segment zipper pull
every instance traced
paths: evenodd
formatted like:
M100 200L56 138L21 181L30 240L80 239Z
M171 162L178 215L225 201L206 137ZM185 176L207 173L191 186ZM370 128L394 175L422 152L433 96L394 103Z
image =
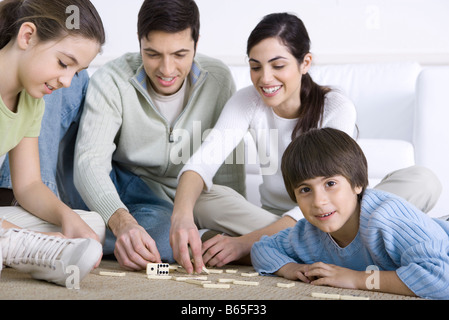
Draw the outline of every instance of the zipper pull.
M169 139L169 143L173 143L174 141L173 132L173 128L170 128Z

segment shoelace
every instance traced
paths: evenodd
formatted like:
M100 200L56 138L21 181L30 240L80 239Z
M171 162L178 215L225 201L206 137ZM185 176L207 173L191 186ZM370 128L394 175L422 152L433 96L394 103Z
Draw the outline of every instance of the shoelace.
M29 263L41 266L55 268L55 261L66 246L70 244L69 240L65 239L33 232L23 229L9 229L4 235L4 237L10 237L6 251L6 257L3 257L5 265L18 264L20 263L25 264Z

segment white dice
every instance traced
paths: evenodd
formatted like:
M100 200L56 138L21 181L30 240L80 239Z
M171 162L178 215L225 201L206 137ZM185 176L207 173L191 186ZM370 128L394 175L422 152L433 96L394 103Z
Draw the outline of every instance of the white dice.
M169 273L169 264L165 263L149 263L147 264L146 273L148 275L168 275Z

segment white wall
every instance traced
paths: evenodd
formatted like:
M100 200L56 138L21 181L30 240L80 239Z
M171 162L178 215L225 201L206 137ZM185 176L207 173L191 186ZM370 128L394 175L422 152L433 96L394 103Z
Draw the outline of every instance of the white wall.
M201 38L199 44L199 52L219 58L230 64L245 64L246 41L251 31L265 14L285 11L297 14L304 22L309 32L312 42L312 50L317 64L360 62L415 61L425 64L449 64L449 37L446 32L449 28L449 0L259 0L196 0L201 13ZM126 52L138 50L137 34L137 15L143 0L92 0L103 18L107 32L108 40L103 53L96 61L102 63Z

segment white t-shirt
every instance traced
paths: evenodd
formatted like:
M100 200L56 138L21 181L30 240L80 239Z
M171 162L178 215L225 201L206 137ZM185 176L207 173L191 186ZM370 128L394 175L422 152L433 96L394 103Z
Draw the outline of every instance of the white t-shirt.
M162 95L156 92L153 88L151 84L148 84L148 90L149 94L153 101L156 107L163 117L172 125L174 124L177 118L181 113L185 106L187 102L186 100L188 97L187 93L190 86L188 79L186 79L180 89L175 93L171 95Z
M302 214L296 204L290 198L285 188L280 167L283 153L291 141L291 135L298 119L285 119L276 115L271 107L266 106L255 87L251 86L240 90L227 102L214 128L204 141L200 148L193 155L178 175L178 180L183 172L191 170L197 172L202 178L209 191L212 185L212 179L220 166L243 138L245 134L249 131L255 142L260 162L263 181L259 188L262 205L282 211L296 220L302 218ZM331 91L326 96L323 116L321 120L321 127L332 127L343 131L353 137L355 127L356 115L355 107L351 101L339 92Z

